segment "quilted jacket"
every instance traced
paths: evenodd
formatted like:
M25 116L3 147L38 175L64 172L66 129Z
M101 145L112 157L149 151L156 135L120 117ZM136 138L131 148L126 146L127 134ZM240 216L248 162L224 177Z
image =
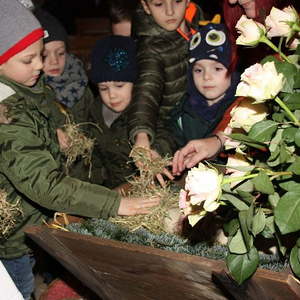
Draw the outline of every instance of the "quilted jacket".
M25 241L25 235L23 230L26 225L41 225L43 220L57 211L81 216L106 218L116 215L120 201L120 197L117 193L102 186L80 181L65 175L63 171L62 156L58 145L55 128L52 120L51 111L45 100L49 94L49 90L43 86L43 80L39 81L34 88L26 87L0 77L0 106L7 106L10 122L4 122L5 117L1 116L0 133L0 187L8 194L7 201L13 204L19 202L23 215L18 219L14 229L9 236L1 240L0 247L0 258L13 258L21 256L29 251Z

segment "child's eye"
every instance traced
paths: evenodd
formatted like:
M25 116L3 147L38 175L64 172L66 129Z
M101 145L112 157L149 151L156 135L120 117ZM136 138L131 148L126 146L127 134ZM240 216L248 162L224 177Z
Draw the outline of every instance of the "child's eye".
M184 0L176 0L176 3L180 3Z
M57 54L60 56L64 56L65 54L65 52L61 52Z
M157 7L158 7L162 6L162 2L154 2L153 5Z
M125 85L123 84L120 84L116 85L116 87L121 88Z
M199 68L195 68L194 71L196 73L201 73L202 71L203 70Z
M223 68L221 67L216 67L216 69L215 67L216 71L223 71Z
M30 60L23 60L22 63L25 64L31 64L32 62L31 58Z
M99 91L107 91L109 89L106 87L99 87Z

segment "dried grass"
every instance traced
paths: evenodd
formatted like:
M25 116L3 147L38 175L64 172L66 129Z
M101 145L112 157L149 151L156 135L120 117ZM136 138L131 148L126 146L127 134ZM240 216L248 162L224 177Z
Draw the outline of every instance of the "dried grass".
M91 178L92 161L91 161L94 144L94 140L87 137L81 129L80 127L84 125L91 124L97 127L101 131L102 131L96 124L87 122L85 123L81 123L77 124L71 121L70 116L66 114L66 123L64 126L64 131L67 136L69 141L69 145L63 151L67 158L65 165L66 172L67 176L69 173L69 169L79 156L83 159L85 164L89 166L89 172L88 177Z
M0 189L0 237L3 238L7 236L15 226L17 222L17 220L23 213L19 202L12 204L7 201L7 194L4 190Z
M150 159L147 149L139 147L132 149L131 156L134 162L139 161L143 167L140 170L140 176L135 176L128 179L130 186L130 188L126 196L135 197L142 197L146 198L158 196L161 198L160 204L152 209L150 213L146 215L124 216L115 217L110 219L111 222L127 227L129 230L134 231L142 227L143 227L156 234L165 232L164 225L164 219L169 217L168 214L168 210L174 207L178 207L178 192L171 188L170 184L168 184L164 187L162 187L155 182L155 175L162 172L165 167L169 165L171 158L169 157Z

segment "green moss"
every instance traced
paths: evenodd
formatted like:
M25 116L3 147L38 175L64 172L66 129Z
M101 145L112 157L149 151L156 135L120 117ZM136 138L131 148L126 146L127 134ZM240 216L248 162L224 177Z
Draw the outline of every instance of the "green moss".
M165 250L181 253L200 256L212 259L223 260L227 254L227 247L220 245L209 245L205 242L200 242L194 245L193 245L186 239L184 239L176 235L166 233L158 234L154 234L145 229L139 229L134 232L131 232L127 229L102 219L91 219L81 224L77 223L68 225L66 228L72 232L104 238L124 242L148 246ZM280 271L289 265L287 261L281 261L278 256L274 255L260 254L260 267L274 271Z

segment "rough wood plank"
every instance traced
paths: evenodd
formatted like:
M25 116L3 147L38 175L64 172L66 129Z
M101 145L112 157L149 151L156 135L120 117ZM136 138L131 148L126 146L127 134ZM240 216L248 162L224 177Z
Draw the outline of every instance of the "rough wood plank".
M211 279L212 272L219 273L226 269L223 262L190 255L176 253L144 246L136 245L68 232L59 231L41 227L28 227L26 232L34 241L52 255L71 272L98 295L104 299L132 300L161 299L165 300L182 299L226 299ZM253 278L256 285L272 299L300 299L295 281L290 280L290 274L273 272L266 270L258 270Z

